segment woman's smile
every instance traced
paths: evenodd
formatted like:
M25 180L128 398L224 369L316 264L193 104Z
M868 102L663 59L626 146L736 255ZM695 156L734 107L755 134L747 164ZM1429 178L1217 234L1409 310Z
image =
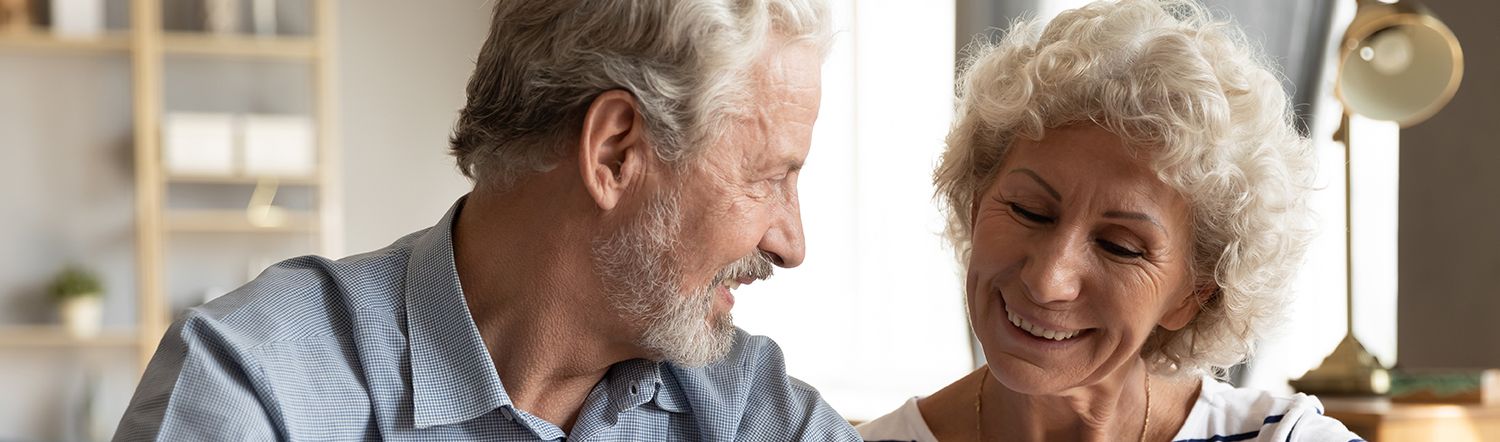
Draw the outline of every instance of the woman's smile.
M992 330L1000 331L1003 340L1014 345L1018 352L1028 353L1037 352L1037 356L1080 348L1096 334L1097 328L1072 328L1045 321L1016 309L1011 309L998 291L994 291L985 316ZM1040 360L1030 360L1033 364L1042 365Z

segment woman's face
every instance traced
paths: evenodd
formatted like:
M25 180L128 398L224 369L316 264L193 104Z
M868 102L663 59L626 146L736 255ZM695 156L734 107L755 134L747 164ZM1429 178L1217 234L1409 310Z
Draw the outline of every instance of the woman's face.
M1097 383L1139 355L1139 350L1153 328L1181 329L1197 312L1197 303L1191 299L1192 230L1187 201L1159 179L1144 160L1132 157L1119 138L1094 124L1050 129L1040 141L1017 140L1011 148L989 187L979 195L973 209L973 249L966 279L970 320L996 378L1013 390L1028 394L1046 394Z

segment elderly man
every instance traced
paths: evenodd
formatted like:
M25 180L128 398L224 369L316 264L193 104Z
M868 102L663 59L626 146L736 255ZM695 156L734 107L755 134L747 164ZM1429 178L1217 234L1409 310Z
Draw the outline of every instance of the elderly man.
M731 325L732 290L802 262L804 252L796 185L819 106L821 61L828 37L828 11L817 0L499 0L451 144L460 169L477 183L435 226L402 238L387 248L335 261L309 256L280 263L238 291L191 311L168 331L121 423L118 440L352 440L858 440L858 436L811 388L786 376L781 353L770 339L749 335Z

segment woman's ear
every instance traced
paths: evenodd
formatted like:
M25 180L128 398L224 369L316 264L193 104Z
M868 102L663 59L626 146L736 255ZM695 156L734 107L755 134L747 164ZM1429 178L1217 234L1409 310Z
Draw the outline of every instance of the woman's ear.
M1210 283L1200 286L1195 290L1182 298L1177 305L1167 311L1158 324L1163 328L1174 331L1182 329L1195 318L1203 306L1214 296L1218 294L1219 288L1216 284Z
M615 207L631 185L640 185L651 148L644 135L645 129L643 119L634 96L624 90L610 90L601 94L592 101L583 120L578 141L579 172L585 187L600 209L611 210Z

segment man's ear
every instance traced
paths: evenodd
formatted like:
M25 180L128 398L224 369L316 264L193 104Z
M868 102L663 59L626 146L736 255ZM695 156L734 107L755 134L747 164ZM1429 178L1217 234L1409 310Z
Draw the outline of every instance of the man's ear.
M578 145L579 172L585 187L598 206L604 210L611 210L617 205L630 185L640 185L649 155L650 147L644 134L645 130L643 119L634 96L624 90L610 90L601 94L592 101L582 122Z
M1208 283L1200 286L1187 296L1183 297L1179 304L1168 311L1159 322L1160 326L1168 330L1180 330L1193 320L1200 311L1202 306L1206 304L1212 297L1218 295L1219 288L1216 284Z

